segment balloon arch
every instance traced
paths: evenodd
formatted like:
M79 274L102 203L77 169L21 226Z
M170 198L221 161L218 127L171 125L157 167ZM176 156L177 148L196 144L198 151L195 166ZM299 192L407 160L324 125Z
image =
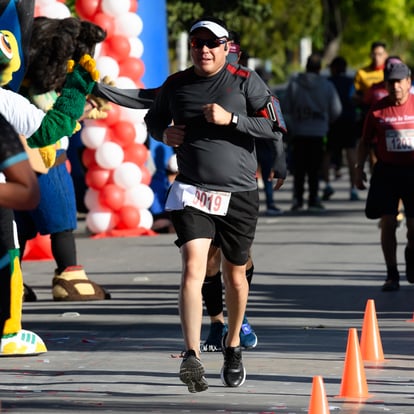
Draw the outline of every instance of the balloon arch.
M150 208L154 200L154 193L150 187L151 175L146 165L150 153L144 143L148 137L144 120L145 110L134 110L112 104L105 120L85 120L81 133L81 139L86 148L82 156L82 162L86 169L85 179L87 188L84 201L88 211L86 218L87 227L94 234L108 234L112 231L134 234L137 230L151 229L153 220ZM75 11L81 19L90 21L102 27L107 33L107 38L98 47L95 54L96 64L102 78L108 76L119 88L144 88L142 80L146 68L142 59L144 46L140 38L144 23L138 13L138 0L75 0ZM71 16L64 0L35 0L35 16L42 15L55 18L63 18Z

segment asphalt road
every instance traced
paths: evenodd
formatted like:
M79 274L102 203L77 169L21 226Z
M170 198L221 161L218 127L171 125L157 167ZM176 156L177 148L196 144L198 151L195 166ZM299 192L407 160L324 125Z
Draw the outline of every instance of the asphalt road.
M218 353L206 353L202 355L210 388L205 392L191 395L177 377L183 345L177 309L177 296L180 277L180 258L172 234L150 237L91 239L80 220L77 235L79 262L84 265L90 278L106 287L112 295L112 300L96 302L58 303L52 300L51 287L54 265L52 261L24 261L23 268L26 282L35 289L39 301L24 304L23 328L37 332L44 340L49 352L37 356L0 358L1 375L0 396L2 413L180 413L273 413L294 414L307 413L312 391L313 376L322 376L330 413L414 413L414 286L409 286L404 275L403 246L405 238L404 225L398 230L401 289L397 292L385 293L380 290L385 275L377 222L367 220L363 213L364 201L349 202L346 177L333 183L336 190L324 214L293 214L289 212L291 198L290 179L276 197L276 204L287 212L281 217L260 217L253 251L255 270L248 306L248 317L259 338L258 348L243 353L248 378L241 388L225 388L220 379L222 356ZM344 373L349 378L350 364L345 364L350 329L355 327L360 337L366 304L370 298L374 301L381 344L384 350L385 362L356 364L362 371L349 380L357 384L365 374L369 397L354 399L340 394ZM205 318L203 337L207 335L209 321Z

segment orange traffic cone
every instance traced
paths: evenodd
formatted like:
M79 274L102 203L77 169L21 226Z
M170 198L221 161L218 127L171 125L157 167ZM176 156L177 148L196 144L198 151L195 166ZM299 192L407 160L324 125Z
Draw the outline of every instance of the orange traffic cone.
M379 330L376 313L374 300L370 298L367 302L365 311L360 344L361 353L363 361L370 362L384 362L384 357L382 343Z
M358 336L356 328L350 328L349 333L345 359L343 374L340 391L338 397L358 399L362 399L369 398L367 383L360 348L358 341Z
M312 387L311 398L310 400L308 414L329 414L330 412L328 402L322 376L314 376L313 378Z
M43 235L37 234L36 237L30 240L26 244L25 251L23 256L23 260L31 260L35 261L40 260L53 260L53 255L51 249L50 235Z

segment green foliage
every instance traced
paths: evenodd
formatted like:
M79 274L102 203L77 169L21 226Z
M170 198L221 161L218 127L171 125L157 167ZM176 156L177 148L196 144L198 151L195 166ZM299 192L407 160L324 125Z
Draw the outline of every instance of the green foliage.
M409 64L414 65L414 55L412 46L414 37L414 0L309 0L305 1L289 0L167 0L169 47L169 56L174 69L176 58L176 43L182 30L187 32L192 22L203 15L212 15L226 21L230 29L237 31L241 34L241 46L250 56L271 62L273 75L271 83L281 82L286 80L292 71L300 70L299 61L299 46L301 38L308 37L312 38L313 48L325 54L326 64L337 54L344 56L348 61L350 67L357 68L368 63L370 46L373 41L380 40L386 42L390 54L400 55ZM67 0L66 3L74 14L76 0Z

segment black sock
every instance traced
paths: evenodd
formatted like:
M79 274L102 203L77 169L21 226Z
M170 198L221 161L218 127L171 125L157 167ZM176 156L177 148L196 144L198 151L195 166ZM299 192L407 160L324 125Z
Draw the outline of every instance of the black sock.
M61 273L68 267L77 265L76 250L74 234L71 230L51 234L51 249L55 260L57 265L57 274Z
M216 275L212 276L206 276L202 288L202 293L206 308L208 316L215 316L219 314L223 311L223 289L222 285L221 272L219 271Z

